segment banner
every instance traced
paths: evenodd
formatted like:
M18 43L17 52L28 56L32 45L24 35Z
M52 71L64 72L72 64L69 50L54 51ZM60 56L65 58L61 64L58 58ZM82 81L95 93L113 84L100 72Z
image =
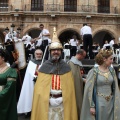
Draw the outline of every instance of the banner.
M21 41L17 42L15 42L15 47L19 55L18 59L19 63L18 65L19 69L24 69L22 68L26 67L26 61L25 54L24 43Z

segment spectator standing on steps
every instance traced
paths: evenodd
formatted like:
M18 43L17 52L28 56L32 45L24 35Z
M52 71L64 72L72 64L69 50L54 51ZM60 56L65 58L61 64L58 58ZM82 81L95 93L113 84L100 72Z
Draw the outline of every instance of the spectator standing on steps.
M89 51L89 55L90 59L93 59L92 52L92 43L93 45L92 36L92 31L91 27L86 24L88 23L84 23L82 28L80 29L80 33L82 37L83 41L83 48L86 52L87 54ZM85 57L88 58L88 56ZM88 49L89 49L89 50L88 51Z
M77 55L76 54L78 42L77 37L78 36L74 35L73 34L72 39L70 39L69 43L71 46L70 54L70 58L73 56Z
M39 24L41 25L39 27L41 31L38 37L33 40L36 41L38 40L38 42L40 46L40 47L43 52L44 53L46 46L51 43L51 39L49 38L50 36L49 30L45 29L43 24Z

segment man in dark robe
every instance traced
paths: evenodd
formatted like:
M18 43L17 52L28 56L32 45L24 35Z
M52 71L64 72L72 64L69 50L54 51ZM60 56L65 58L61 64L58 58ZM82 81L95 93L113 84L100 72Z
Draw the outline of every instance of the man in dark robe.
M77 106L78 118L80 120L80 116L82 104L83 96L83 82L82 75L83 73L82 68L83 70L81 60L84 59L85 55L86 57L86 52L84 50L80 49L78 51L77 49L76 55L72 57L68 63L69 64L73 74L74 80L75 89L76 99Z

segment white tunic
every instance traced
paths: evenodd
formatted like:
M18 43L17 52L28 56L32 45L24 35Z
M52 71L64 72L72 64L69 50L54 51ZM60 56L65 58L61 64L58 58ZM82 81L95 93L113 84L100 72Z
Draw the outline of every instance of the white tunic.
M24 79L20 95L17 106L17 112L20 113L26 113L31 111L32 107L33 94L34 88L34 80L33 82L34 75L36 68L37 64L36 64L31 61L30 61L27 68Z

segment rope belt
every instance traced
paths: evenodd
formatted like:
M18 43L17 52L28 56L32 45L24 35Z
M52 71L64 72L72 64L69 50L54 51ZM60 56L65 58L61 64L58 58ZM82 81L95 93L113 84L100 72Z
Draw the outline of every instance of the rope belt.
M104 98L106 98L104 99L108 102L110 99L112 95L112 93L109 95L108 96L101 93L97 92L98 95Z

